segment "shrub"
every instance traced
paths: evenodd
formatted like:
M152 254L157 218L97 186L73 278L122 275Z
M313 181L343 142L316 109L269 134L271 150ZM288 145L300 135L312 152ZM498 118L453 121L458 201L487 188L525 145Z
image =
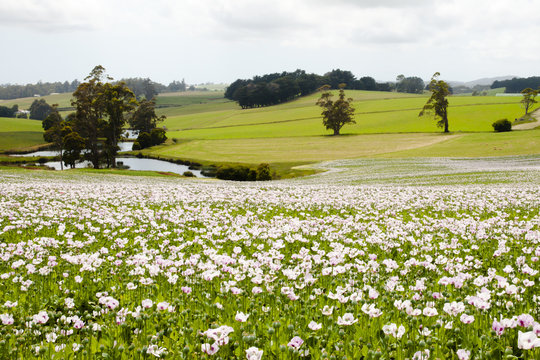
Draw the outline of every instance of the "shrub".
M195 177L195 175L190 171L185 171L183 174L183 176L188 177Z
M164 129L160 128L155 128L151 130L150 136L151 140L151 144L150 146L158 145L163 143L167 140L167 136L164 134L166 133Z
M204 166L201 171L201 175L207 177L216 177L217 168L213 165L209 165L211 166Z
M265 163L261 163L258 167L257 169L256 180L259 181L267 181L272 179L270 168L269 164Z
M152 141L151 136L150 134L146 132L143 132L138 135L136 142L137 143L138 142L140 146L140 149L143 149L152 146Z
M216 172L216 177L223 180L246 181L256 181L257 172L256 171L245 166L240 165L238 166L223 166L219 168Z
M137 141L136 141L133 143L132 150L141 150L141 147L139 142ZM142 153L138 153L141 154L141 158L142 157Z
M132 150L139 150L164 143L167 139L164 129L156 128L153 128L150 133L145 132L139 133L139 134L133 146Z
M502 119L495 121L492 125L495 132L504 132L511 131L512 127L512 126L511 122L507 119Z

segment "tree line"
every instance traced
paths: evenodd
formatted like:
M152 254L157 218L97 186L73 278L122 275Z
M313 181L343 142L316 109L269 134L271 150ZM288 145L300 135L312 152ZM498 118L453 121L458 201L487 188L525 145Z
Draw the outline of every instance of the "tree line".
M341 84L345 84L344 89L375 91L394 91L421 94L425 88L424 81L418 77L407 77L400 75L396 78L396 83L390 82L379 83L373 78L369 76L358 78L350 71L335 69L322 75L306 72L300 69L293 72L272 73L247 79L237 79L225 91L225 98L235 101L244 109L274 105L313 93L324 86L328 86L328 89L339 89Z
M16 117L17 114L19 109L18 106L19 105L13 105L12 107L2 106L0 106L0 117L12 118Z
M35 95L44 96L53 93L66 93L75 91L80 83L77 79L70 82L67 81L63 82L39 82L35 84L17 85L6 84L4 85L0 85L0 99L5 100L28 97L34 97Z
M165 130L157 128L157 123L164 120L164 116L158 117L155 113L155 104L154 99L137 101L135 94L124 82L111 82L112 78L105 76L105 69L101 66L96 66L85 80L73 93L73 99L71 103L76 111L65 118L60 115L57 104L51 106L51 111L42 123L44 130L44 139L48 142L52 143L54 148L60 151L61 163L75 168L75 163L80 160L88 160L94 168L100 168L103 164L107 167L116 167L116 157L119 150L118 143L123 140L124 127L128 122L134 130L140 131L136 142L139 149L166 141Z
M492 89L504 87L506 88L505 93L521 93L525 89L530 88L535 89L540 87L540 77L536 76L525 78L514 78L510 80L494 81L491 87Z
M298 97L311 94L324 85L328 85L333 89L338 89L339 84L345 83L347 89L366 90L391 91L392 87L390 83L378 83L372 78L367 76L358 79L349 71L337 69L327 73L323 76L312 73L307 73L300 69L293 72L272 73L260 76L256 76L251 79L238 79L231 84L226 90L224 96L228 99L235 101L243 108L249 108L274 105L288 101Z
M81 83L77 79L70 82L39 82L35 84L18 85L8 84L0 85L0 99L7 100L27 97L44 96L56 93L71 93L75 91ZM148 78L126 78L119 80L127 84L138 98L146 97L149 101L154 95L165 92L181 92L190 90L183 78L181 82L176 80L166 85L156 82ZM195 90L194 86L191 90Z

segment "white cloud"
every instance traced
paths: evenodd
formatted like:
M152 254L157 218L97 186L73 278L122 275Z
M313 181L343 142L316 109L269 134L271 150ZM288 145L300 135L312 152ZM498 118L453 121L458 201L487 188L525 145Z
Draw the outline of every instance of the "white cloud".
M80 1L58 0L53 2L36 0L5 0L0 3L0 23L4 27L17 27L42 31L55 32L79 30L92 30L97 22L93 14L93 8L86 5L84 1Z
M293 70L297 68L322 72L338 67L347 68L359 75L371 75L380 79L393 79L399 73L429 77L435 71L464 80L475 74L485 76L524 72L534 76L537 68L533 63L540 61L540 53L534 49L540 29L540 1L533 0L211 0L0 0L0 29L8 35L10 44L31 43L37 37L43 44L57 44L58 58L69 59L72 68L83 67L78 74L68 74L59 78L81 77L91 69L89 61L113 65L115 77L145 75L171 80L183 76L204 81L225 81L269 71ZM0 79L16 81L14 73L27 74L29 69L18 69L15 61L10 71L0 68ZM66 68L42 58L44 68L51 70L57 66L59 75Z

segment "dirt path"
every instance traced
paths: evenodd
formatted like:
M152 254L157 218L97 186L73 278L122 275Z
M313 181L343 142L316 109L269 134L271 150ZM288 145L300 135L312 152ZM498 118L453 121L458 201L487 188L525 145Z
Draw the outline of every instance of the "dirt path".
M540 108L531 113L531 116L537 120L534 122L527 123L516 125L511 128L514 130L526 130L533 129L539 126L540 126Z

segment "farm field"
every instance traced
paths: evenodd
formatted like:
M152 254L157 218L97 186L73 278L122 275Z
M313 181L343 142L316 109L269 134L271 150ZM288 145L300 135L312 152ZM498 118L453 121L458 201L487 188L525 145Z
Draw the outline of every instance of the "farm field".
M61 94L49 95L38 97L34 97L22 98L10 100L0 100L0 106L12 106L16 104L19 106L19 109L28 109L34 100L39 100L43 99L49 104L58 104L60 108L72 107L71 106L72 93L63 93Z
M319 95L315 94L288 103L270 107L243 110L239 109L220 110L175 116L171 112L165 124L171 137L203 139L302 136L313 136L330 134L321 125L320 108L314 105ZM427 132L438 132L435 122L429 117L418 118L418 113L428 98L423 95L415 95L359 91L347 91L347 96L353 97L357 124L345 126L342 130L343 134ZM520 98L504 98L492 96L480 97L450 97L450 130L463 132L476 131L492 131L491 123L501 118L515 119L521 115Z
M433 162L381 160L350 160L325 164L333 171L302 179L258 184L105 175L79 171L67 173L44 171L0 170L0 301L1 335L0 349L7 358L42 359L62 358L169 359L217 358L346 359L458 359L468 354L471 359L503 358L508 355L521 359L539 359L540 347L534 347L540 334L539 314L540 200L539 186L533 182L487 185L445 186L445 175L450 167L460 170L504 168L500 176L510 171L503 157L489 164L463 160ZM517 158L516 175L525 172L538 181L538 158ZM387 177L371 178L373 185L353 185L359 175L367 179L386 163ZM413 177L423 173L440 183L420 187ZM454 173L464 179L478 180L476 176Z
M6 118L0 118L0 152L3 151L13 149L30 147L44 143L43 136L43 129L40 121L26 119Z

